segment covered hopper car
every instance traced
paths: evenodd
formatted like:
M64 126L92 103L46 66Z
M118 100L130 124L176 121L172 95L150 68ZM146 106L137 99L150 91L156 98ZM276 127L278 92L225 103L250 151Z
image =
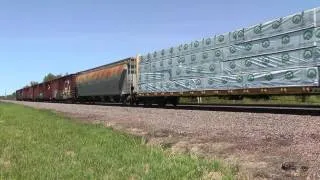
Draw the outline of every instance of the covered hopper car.
M136 79L136 58L127 58L120 61L95 68L84 71L77 73L76 78L77 99L80 101L100 101L117 102L124 101L126 99L133 89Z

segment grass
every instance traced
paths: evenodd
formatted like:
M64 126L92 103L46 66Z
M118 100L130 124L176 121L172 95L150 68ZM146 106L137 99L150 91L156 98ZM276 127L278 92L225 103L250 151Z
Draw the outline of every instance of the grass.
M174 155L159 148L149 147L144 144L141 138L132 136L106 128L101 125L85 124L73 120L45 110L38 110L8 103L0 103L0 179L113 179L201 179L211 172L218 172L223 175L223 179L233 179L235 173L233 169L224 165L219 161L211 161L186 155Z

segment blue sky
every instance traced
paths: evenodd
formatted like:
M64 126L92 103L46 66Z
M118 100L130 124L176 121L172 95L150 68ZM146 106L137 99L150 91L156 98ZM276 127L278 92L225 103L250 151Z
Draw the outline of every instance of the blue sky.
M45 74L50 72L55 74L62 73L72 73L108 63L124 58L168 47L208 36L230 31L301 11L320 6L320 0L192 0L163 0L159 1L143 0L114 0L57 0L53 1L45 0L0 0L0 83L0 95L11 93L27 84L32 80L41 81Z

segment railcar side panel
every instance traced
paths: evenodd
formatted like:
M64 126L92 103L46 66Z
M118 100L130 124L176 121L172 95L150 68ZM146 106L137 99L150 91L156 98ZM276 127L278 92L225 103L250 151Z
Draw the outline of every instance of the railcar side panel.
M56 79L43 83L44 91L44 100L49 101L53 100L60 101L64 100L75 99L76 94L75 83L75 75L73 74L65 76L64 76L60 78Z
M42 84L39 84L34 86L34 100L37 101L42 101L44 97L44 84L40 83Z
M76 91L75 79L75 75L71 74L73 75L68 75L63 77L59 79L58 80L58 91L56 99L61 100L66 100L75 99Z
M57 96L58 92L58 81L56 80L50 80L52 81L45 82L44 85L44 100L47 101L55 100Z
M44 100L47 101L51 100L52 99L51 94L52 94L51 91L51 83L49 82L44 82Z
M108 66L108 65L102 68L91 70L84 72L80 73L76 76L76 80L77 92L78 97L109 96L121 96L123 88L127 74L127 66L126 62L120 62L122 63L115 64Z
M28 101L33 100L33 87L27 87L23 89L22 92L22 99Z
M17 90L16 93L16 100L20 101L23 100L22 95L22 90L20 89L21 90Z

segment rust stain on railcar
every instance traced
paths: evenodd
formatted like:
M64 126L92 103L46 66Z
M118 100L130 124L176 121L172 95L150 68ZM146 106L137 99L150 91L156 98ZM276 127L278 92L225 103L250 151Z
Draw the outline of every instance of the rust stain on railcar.
M120 64L112 67L107 67L103 69L96 70L91 72L86 72L77 76L76 79L77 84L84 83L95 80L99 80L109 78L113 76L120 76L124 69L125 69L124 64Z

